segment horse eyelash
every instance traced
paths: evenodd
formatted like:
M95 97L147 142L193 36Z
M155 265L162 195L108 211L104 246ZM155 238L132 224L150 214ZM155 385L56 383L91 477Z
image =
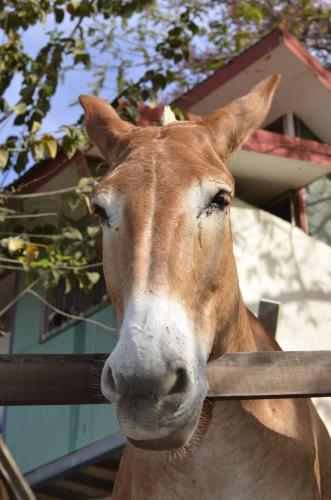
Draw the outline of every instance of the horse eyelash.
M207 214L207 215L211 215L215 210L218 210L222 212L226 211L226 213L231 200L231 195L232 193L224 189L220 189L213 197L210 202L207 206L205 210ZM219 202L222 200L222 203Z
M105 209L101 206L95 203L91 206L93 212L100 220L102 224L106 223L107 222L109 218Z

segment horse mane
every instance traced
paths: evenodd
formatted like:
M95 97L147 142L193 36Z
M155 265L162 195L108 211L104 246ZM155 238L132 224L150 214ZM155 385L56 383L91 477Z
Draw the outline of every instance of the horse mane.
M255 340L258 351L280 351L281 349L279 345L276 341L271 334L263 324L252 312L247 306L246 311L248 318Z

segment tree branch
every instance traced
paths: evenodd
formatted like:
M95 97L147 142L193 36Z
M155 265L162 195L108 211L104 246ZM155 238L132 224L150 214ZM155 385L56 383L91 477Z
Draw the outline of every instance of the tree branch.
M19 300L27 293L33 290L31 289L40 281L41 277L40 277L35 280L22 291L0 311L0 318Z
M61 310L54 306L43 297L39 294L33 290L29 289L27 293L29 293L34 296L40 301L57 313L70 319L86 322L102 328L108 331L116 332L117 330L116 328L110 327L107 325L96 320L68 313L62 310Z

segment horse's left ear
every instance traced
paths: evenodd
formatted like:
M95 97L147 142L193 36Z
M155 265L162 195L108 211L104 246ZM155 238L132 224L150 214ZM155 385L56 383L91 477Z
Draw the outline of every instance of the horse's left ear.
M280 75L273 75L266 78L258 84L246 95L232 102L228 105L204 116L202 122L208 129L214 143L217 151L222 158L227 159L235 150L239 149L248 138L264 121L269 111L274 93L278 85L280 79Z
M136 127L120 118L114 109L107 101L93 96L82 95L78 98L85 112L85 125L87 133L90 139L98 148L102 154L108 161L112 162L121 149L124 141L128 139L132 132Z

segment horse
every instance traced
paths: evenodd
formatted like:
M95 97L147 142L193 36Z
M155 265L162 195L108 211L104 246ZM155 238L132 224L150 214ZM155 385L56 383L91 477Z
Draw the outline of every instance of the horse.
M259 83L246 95L196 121L177 121L172 111L168 108L161 126L138 127L123 120L106 101L90 96L79 97L85 113L85 125L89 138L109 164L109 170L92 191L91 208L100 219L103 229L103 267L107 287L117 319L119 335L115 348L106 361L102 371L101 388L104 395L114 406L120 427L128 439L112 494L113 500L304 500L331 499L331 443L328 433L310 400L297 399L227 401L210 402L207 398L208 386L205 373L206 364L227 352L279 351L279 346L244 304L239 286L231 233L230 215L235 183L227 164L229 158L266 119L280 76L271 75Z

